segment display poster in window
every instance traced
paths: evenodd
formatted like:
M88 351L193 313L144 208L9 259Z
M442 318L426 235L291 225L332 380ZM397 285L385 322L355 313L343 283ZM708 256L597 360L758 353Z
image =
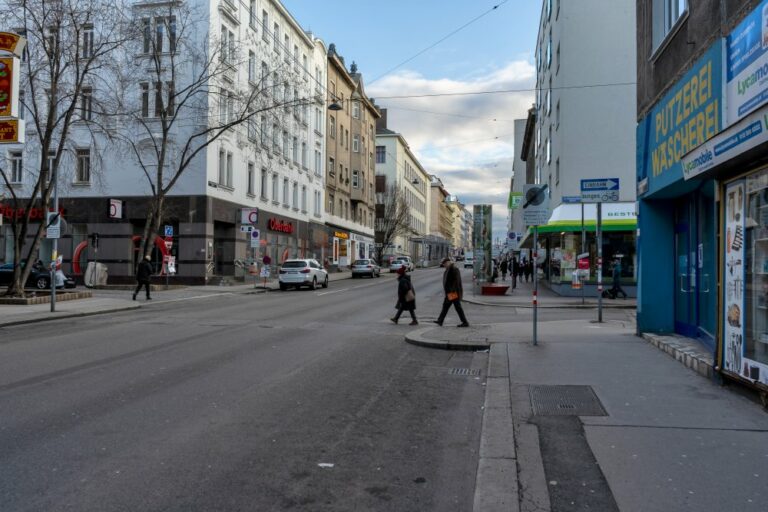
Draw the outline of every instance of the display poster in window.
M726 76L727 126L734 123L762 105L768 103L768 82L764 79L765 67L768 63L768 0L764 0L738 24L726 38Z
M744 350L744 331L745 313L744 309L745 281L745 222L744 215L745 193L745 182L741 180L728 185L726 189L725 234L724 259L725 264L724 295L724 348L725 370L735 373L741 373Z

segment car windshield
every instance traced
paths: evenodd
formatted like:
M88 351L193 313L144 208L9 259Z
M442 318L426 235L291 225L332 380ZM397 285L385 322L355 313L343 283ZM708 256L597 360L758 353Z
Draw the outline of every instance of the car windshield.
M358 266L367 265L369 264L369 260L357 260L352 264Z
M302 268L307 266L307 263L304 261L286 261L282 266L282 268Z

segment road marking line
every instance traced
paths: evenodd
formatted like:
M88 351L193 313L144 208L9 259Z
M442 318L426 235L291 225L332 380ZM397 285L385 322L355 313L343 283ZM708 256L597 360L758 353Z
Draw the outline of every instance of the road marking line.
M349 290L349 288L345 288L343 289L330 291L328 292L317 292L316 294L317 296L321 296L331 294L337 293L344 292Z

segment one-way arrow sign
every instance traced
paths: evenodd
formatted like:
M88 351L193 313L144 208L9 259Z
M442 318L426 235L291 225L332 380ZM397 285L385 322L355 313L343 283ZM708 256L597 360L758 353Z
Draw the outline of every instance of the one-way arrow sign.
M585 179L581 180L581 203L607 202L615 202L619 201L620 182L619 178L603 178L599 179Z

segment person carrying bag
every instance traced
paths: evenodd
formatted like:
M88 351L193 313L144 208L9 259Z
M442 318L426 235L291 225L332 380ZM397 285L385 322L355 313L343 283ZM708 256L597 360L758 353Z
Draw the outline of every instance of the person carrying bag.
M397 324L400 317L403 311L408 311L413 319L409 325L419 325L415 313L416 304L415 299L415 291L409 276L406 273L405 267L401 267L398 271L398 300L395 306L397 310L396 315L390 319L393 323Z

